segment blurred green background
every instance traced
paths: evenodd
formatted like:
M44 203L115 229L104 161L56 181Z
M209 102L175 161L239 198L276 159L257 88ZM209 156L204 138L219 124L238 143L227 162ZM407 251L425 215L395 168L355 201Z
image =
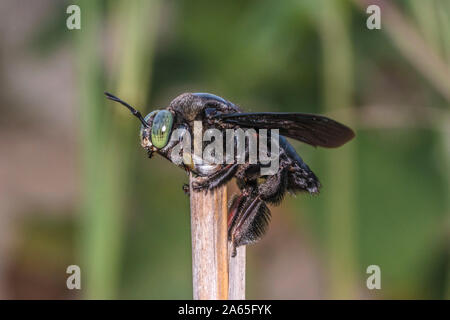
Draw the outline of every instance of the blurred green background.
M145 113L165 105L182 92L209 92L222 96L249 111L292 111L324 113L355 128L357 139L337 150L316 149L294 141L296 149L319 177L323 185L320 196L299 195L286 198L282 205L273 209L273 218L267 235L258 244L247 247L247 299L384 299L450 298L450 0L366 1L362 0L212 1L110 1L2 0L0 6L0 151L0 298L185 299L192 298L189 201L180 188L187 179L186 173L161 158L148 159L138 140L139 124L128 111L104 99L103 90L113 92ZM82 290L66 289L66 267L74 263L82 267ZM66 6L75 3L81 7L81 30L66 29ZM381 6L381 30L368 30L366 24L368 3ZM368 265L380 265L382 290L367 290Z

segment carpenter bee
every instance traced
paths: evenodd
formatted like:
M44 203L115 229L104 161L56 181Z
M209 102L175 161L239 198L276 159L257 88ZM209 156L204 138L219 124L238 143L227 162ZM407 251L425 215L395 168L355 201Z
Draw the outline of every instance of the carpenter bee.
M355 135L351 128L324 116L304 113L281 113L269 112L245 113L236 105L218 96L207 93L184 93L175 98L167 108L150 112L146 117L127 103L105 91L106 98L120 103L129 109L141 122L140 135L141 146L147 150L149 157L156 153L197 176L192 185L193 191L210 190L220 186L235 178L241 193L230 200L228 215L228 237L233 246L232 256L236 255L236 247L256 242L261 238L267 228L270 216L269 204L276 205L280 203L286 193L307 192L314 194L319 193L320 181L287 140L286 137L298 140L310 145L330 148L339 147L352 139ZM182 157L190 161L176 162L172 152L186 134L193 134L195 121L202 123L202 130L217 129L223 132L229 129L278 129L278 170L268 175L263 175L261 170L264 165L260 162L216 163L209 161L195 161L195 154L189 152ZM182 129L183 134L173 134L178 129ZM248 157L249 150L247 146L244 153ZM188 192L189 188L184 184L183 189Z

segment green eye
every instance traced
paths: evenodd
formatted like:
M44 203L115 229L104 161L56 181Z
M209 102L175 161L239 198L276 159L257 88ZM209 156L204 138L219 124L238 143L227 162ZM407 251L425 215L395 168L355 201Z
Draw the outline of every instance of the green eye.
M159 149L163 148L167 145L172 127L173 121L173 116L169 111L165 110L160 110L156 115L153 120L151 132L151 137L152 143L155 147Z
M159 111L161 110L155 110L151 112L145 116L144 120L148 123L148 121L153 115ZM140 126L143 127L143 125Z
M149 119L156 113L161 110L155 110L151 112L145 116L144 120L148 123ZM144 128L143 124L142 126L141 124L140 131L140 135L141 139L142 139Z

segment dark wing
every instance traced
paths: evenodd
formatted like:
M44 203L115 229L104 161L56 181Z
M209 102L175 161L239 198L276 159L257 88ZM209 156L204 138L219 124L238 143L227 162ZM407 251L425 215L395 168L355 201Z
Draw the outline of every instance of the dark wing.
M267 129L279 129L280 135L292 138L303 142L313 146L318 146L332 148L341 146L353 138L355 135L352 129L340 123L326 117L318 115L302 113L279 113L263 112L261 113L243 113L221 114L215 115L214 118L220 122L231 124L244 128Z

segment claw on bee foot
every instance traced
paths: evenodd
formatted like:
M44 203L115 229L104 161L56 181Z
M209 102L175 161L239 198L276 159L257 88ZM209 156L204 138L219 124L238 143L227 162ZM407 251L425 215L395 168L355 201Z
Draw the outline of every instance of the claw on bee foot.
M185 194L189 196L190 194L190 189L188 184L183 184L182 186L182 190L183 190Z
M237 247L234 241L232 243L231 257L233 258L236 257L237 253Z
M207 192L209 188L209 184L207 182L203 182L195 181L192 184L193 190L198 191L205 191Z

